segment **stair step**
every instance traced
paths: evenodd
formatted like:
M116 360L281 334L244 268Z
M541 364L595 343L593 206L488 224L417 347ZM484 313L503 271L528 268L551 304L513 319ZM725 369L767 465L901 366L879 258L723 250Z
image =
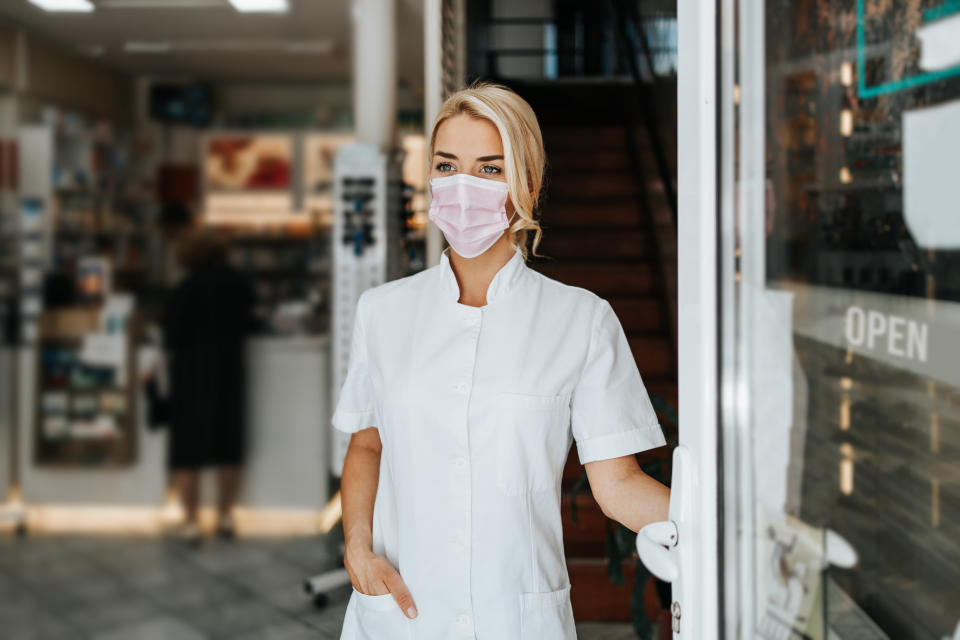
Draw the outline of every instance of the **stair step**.
M538 248L538 252L563 261L574 259L587 259L600 261L615 260L649 260L654 257L651 236L644 230L634 228L613 230L601 227L590 229L553 229L550 233L545 232Z
M626 149L628 131L622 124L546 124L541 126L542 137L548 154L556 150L566 149L581 150L585 148L609 150Z
M611 621L626 622L630 621L630 610L629 606L635 572L635 560L625 560L622 565L624 577L624 585L618 585L608 578L606 561L602 559L583 558L567 558L567 566L571 584L570 594L575 619L579 621Z
M678 406L678 386L675 372L665 376L644 376L643 381L649 395L656 395L668 402L675 410Z
M545 238L553 229L564 228L586 228L632 226L644 224L644 216L635 199L628 199L613 203L588 205L579 201L558 197L551 193L547 193L541 202L542 220Z
M569 557L598 558L606 558L606 524L608 520L591 494L587 491L578 493L576 500L577 510L577 522L573 522L571 505L572 501L569 495L565 493L562 497L561 510L565 554Z
M580 464L577 452L576 441L572 445L563 469L561 483L561 488L565 495L581 477L584 470L584 466ZM566 494L563 499L566 500Z
M615 312L623 328L626 333L634 333L663 331L666 327L666 315L661 299L654 297L644 297L610 296L607 300Z
M624 116L626 108L622 101L635 95L636 91L634 85L623 82L566 84L552 80L548 82L532 82L512 80L509 85L530 104L542 126L564 123L569 124L620 122ZM577 108L570 108L571 104L575 104Z
M558 146L556 148L545 142L547 158L548 175L564 174L580 171L597 171L628 170L630 166L630 157L626 149L600 149L586 148L574 150Z
M570 197L592 198L601 197L615 197L627 199L634 199L638 197L639 191L634 179L629 173L619 173L611 175L579 175L573 179L554 180L548 186L547 192L552 198L559 199Z
M628 334L627 339L639 370L642 376L656 376L672 374L675 360L670 342L666 336L652 336L646 335L632 336Z
M567 260L559 262L535 259L530 266L548 277L570 285L585 288L603 297L615 295L632 295L643 296L660 292L659 276L651 264L626 261L621 263Z

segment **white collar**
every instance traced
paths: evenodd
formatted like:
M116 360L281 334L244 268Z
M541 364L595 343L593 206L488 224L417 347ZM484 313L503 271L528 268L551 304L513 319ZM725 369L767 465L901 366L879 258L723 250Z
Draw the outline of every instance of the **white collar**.
M488 305L500 297L505 295L520 282L528 268L523 258L522 251L519 245L514 245L514 253L508 261L496 272L489 285L486 294L486 301ZM441 254L438 273L439 273L441 287L446 295L455 302L459 300L461 293L456 277L450 264L449 255L451 248L447 247Z

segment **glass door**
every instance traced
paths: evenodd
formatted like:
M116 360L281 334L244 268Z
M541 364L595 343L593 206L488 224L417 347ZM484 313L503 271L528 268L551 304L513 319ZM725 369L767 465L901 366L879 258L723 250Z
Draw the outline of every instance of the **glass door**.
M960 637L960 47L960 3L953 0L786 0L762 3L720 0L718 57L719 303L722 631L725 638L941 640Z

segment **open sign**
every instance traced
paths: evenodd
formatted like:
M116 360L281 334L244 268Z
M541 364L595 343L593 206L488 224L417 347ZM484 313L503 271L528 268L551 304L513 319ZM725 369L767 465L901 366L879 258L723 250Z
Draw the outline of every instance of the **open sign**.
M881 349L894 356L927 362L929 329L927 322L922 322L896 315L888 314L873 310L866 310L858 306L850 306L847 310L845 320L845 336L849 345L857 347L865 347L872 350Z

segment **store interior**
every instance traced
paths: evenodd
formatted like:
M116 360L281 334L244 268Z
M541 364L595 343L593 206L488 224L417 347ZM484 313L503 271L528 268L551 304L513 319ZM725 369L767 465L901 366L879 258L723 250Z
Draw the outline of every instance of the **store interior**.
M373 254L381 281L413 273L426 266L423 3L208 0L182 2L97 0L44 1L12 0L0 6L0 532L0 636L7 638L76 638L337 637L351 583L342 562L338 486L343 449L329 425L343 350L334 345L333 324L349 325L350 286L335 284L339 255ZM227 260L254 292L245 346L245 452L229 536L218 535L219 468L205 465L199 476L199 539L180 539L186 506L169 464L169 375L162 358L164 316L199 238L214 238L227 249ZM379 197L366 210L340 193L352 178L337 173L337 157L349 147L355 157L372 157ZM355 56L355 45L379 40L378 55Z
M3 0L0 11L0 537L0 626L30 638L267 638L338 637L350 586L343 564L339 478L349 436L331 429L330 417L346 368L355 301L362 290L437 265L444 238L427 217L425 137L443 97L473 78L496 79L517 91L537 112L550 158L543 204L549 229L532 267L559 281L592 290L615 306L645 382L676 440L676 20L673 2L646 3L632 28L654 44L639 75L632 73L625 33L614 30L613 3L594 10L574 3L393 0ZM163 320L171 295L186 274L188 249L196 238L217 237L253 291L252 326L245 344L247 448L229 540L218 535L218 469L200 473L199 548L168 537L186 517L185 500L169 467L170 432L161 411ZM610 563L609 522L585 486L585 472L572 451L563 474L565 544L580 638L634 638L633 624L669 629L667 593L629 552ZM669 478L669 446L642 454L643 467ZM642 82L656 88L655 104L640 114L637 91ZM620 546L632 544L621 525Z
M358 90L351 47L360 26L349 3L154 2L49 3L14 0L0 10L0 205L4 244L0 294L4 339L1 385L5 393L0 491L15 513L6 523L37 533L64 531L160 531L165 520L176 519L178 503L164 472L165 430L150 421L144 383L156 359L163 302L185 272L178 251L198 229L221 237L229 244L228 260L253 286L255 327L249 340L249 435L252 440L237 520L240 531L311 534L329 528L331 457L324 417L330 414L330 326L333 307L334 162L340 147L359 143L353 104ZM415 2L396 2L391 29L396 35L394 65L367 82L390 87L389 129L378 142L395 194L390 233L395 277L423 269L426 249L422 5ZM373 242L371 229L360 226L335 229L358 251ZM280 478L277 463L291 471Z

